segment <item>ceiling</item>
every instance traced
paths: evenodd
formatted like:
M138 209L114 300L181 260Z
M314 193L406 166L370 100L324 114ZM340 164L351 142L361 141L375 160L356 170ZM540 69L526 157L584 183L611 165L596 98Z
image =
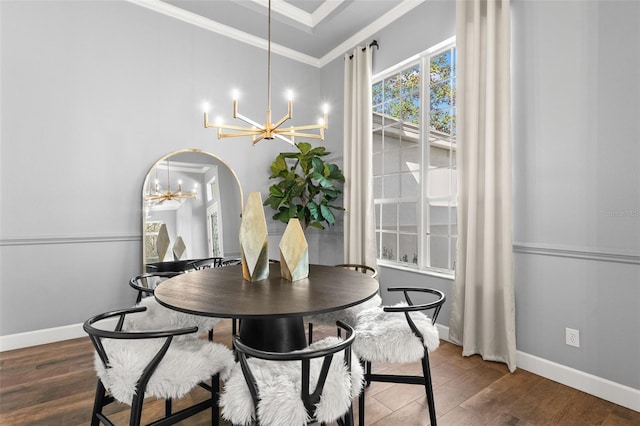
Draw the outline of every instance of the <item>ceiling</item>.
M341 56L356 45L371 42L377 31L411 10L426 0L272 0L272 21L271 30L272 52L311 65L320 67ZM266 48L268 35L268 0L128 0L131 2L209 30L261 48Z

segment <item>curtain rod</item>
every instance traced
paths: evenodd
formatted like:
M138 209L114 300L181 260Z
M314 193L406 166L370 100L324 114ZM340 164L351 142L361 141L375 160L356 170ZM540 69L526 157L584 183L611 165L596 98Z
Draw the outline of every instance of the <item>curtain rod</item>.
M375 46L378 51L379 49L379 45L377 41L377 40L374 39L368 46L370 48L374 47ZM367 47L363 47L362 50L363 51L365 51ZM352 59L353 57L353 55L351 55L350 54L349 59Z

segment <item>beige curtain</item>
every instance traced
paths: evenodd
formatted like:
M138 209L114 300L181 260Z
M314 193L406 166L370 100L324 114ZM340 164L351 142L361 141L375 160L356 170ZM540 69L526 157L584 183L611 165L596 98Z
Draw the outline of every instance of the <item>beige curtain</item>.
M516 368L515 313L512 250L512 174L510 84L510 0L458 0L456 4L457 12L457 35L456 39L458 63L457 107L458 169L458 238L457 265L449 333L450 340L463 346L463 355L481 354L484 359L506 363L511 372Z
M372 97L371 93L372 75L372 51L370 47L363 48L359 46L350 55L345 55L344 82L344 164L343 171L345 176L344 195L344 263L365 264L376 268L376 255L372 173Z

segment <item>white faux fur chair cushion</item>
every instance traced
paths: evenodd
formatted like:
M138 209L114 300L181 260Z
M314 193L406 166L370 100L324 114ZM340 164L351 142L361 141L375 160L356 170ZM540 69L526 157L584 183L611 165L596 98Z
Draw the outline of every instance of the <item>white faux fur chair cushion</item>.
M166 354L151 377L146 387L145 396L162 399L173 398L181 398L199 383L205 381L219 372L222 380L227 378L234 364L233 354L226 346L204 340L193 339L180 343L173 341ZM96 352L94 363L97 374L104 385L117 400L130 405L135 392L135 385L143 370L167 339L161 338L155 339L128 340L116 339L101 339L108 355L110 368L105 368Z
M142 299L136 306L143 306L148 309L143 312L130 314L126 315L123 327L123 331L154 331L198 326L200 334L213 328L215 324L219 323L221 319L217 318L188 314L164 307L157 302L153 296ZM195 333L174 337L174 341L181 341L199 337L199 333Z
M305 425L311 420L300 397L301 381L301 361L272 361L250 358L248 362L257 382L260 399L257 410L259 424L273 426L292 426ZM316 421L321 422L332 422L344 415L349 409L352 401L360 394L363 384L363 371L357 357L352 355L351 372L350 377L344 362L344 350L334 354L323 391L316 410ZM223 417L236 425L250 425L255 419L254 405L240 365L236 364L229 378L226 382L220 400ZM315 389L324 357L311 360L310 374L311 392ZM335 337L329 337L312 344L305 351L329 347L337 344L342 340Z
M362 311L369 308L381 306L382 300L377 293L374 297L360 304L342 310L313 315L305 317L305 319L314 324L320 324L334 326L338 320L342 321L352 326L355 326L357 319L357 315Z
M361 311L358 317L355 329L356 338L353 345L354 352L362 359L367 361L408 363L417 361L423 358L425 346L431 352L439 346L439 337L437 328L432 323L431 319L421 312L411 312L410 316L424 337L425 342L424 346L411 330L403 313L385 312L381 306ZM405 302L393 306L408 306Z

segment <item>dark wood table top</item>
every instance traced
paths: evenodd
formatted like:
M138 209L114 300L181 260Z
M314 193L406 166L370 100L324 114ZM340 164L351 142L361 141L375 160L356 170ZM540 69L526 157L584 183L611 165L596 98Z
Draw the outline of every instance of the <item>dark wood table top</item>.
M281 277L279 264L271 264L269 278L261 281L250 282L243 279L241 265L228 266L208 269L186 273L164 281L155 290L155 296L159 303L169 308L189 313L226 318L238 318L255 319L273 317L297 317L343 309L360 303L373 297L379 289L377 280L363 273L332 266L318 265L309 265L309 277L292 283Z

